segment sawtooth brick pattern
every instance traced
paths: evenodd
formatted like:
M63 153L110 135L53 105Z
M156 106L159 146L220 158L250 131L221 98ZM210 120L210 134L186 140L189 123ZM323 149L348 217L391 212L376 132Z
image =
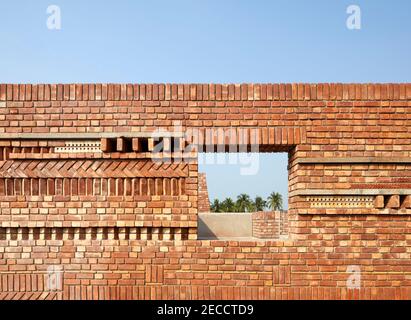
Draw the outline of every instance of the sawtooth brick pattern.
M32 161L29 163L26 161L2 161L0 165L0 176L7 178L14 177L29 178L33 177L48 178L61 178L82 177L87 178L126 177L130 178L139 177L188 177L188 163L183 163L179 164L163 162L144 161L122 160L124 161L114 160L82 160L62 161Z

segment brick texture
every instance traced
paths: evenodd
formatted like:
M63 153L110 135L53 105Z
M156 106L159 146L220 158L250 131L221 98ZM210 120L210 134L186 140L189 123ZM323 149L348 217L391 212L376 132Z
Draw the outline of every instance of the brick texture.
M199 173L198 176L198 212L211 212L207 185L206 174L204 173Z
M411 299L411 293L411 197L411 126L409 112L411 105L411 84L37 84L0 84L0 299L373 299ZM288 240L234 241L197 241L197 214L200 209L199 178L196 152L229 152L233 145L250 152L256 142L260 152L287 152L289 173L289 208L286 221L278 228ZM172 142L169 136L160 134L160 141L148 135L159 129L173 131L177 125L187 136ZM176 162L176 145L195 145L191 158ZM51 289L49 285L52 266L62 267L61 287ZM360 269L361 281L356 288L347 285L352 265ZM154 151L161 143L166 152L159 157Z
M256 212L252 213L252 233L253 237L261 239L279 239L288 235L288 223L287 212L281 211L275 211L273 212Z

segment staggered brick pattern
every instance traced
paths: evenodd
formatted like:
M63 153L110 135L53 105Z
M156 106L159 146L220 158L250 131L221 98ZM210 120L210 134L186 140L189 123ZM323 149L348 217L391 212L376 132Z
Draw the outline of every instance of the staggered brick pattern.
M268 212L263 211L259 212L252 212L252 233L253 237L260 239L278 239L282 238L287 237L288 233L288 219L286 211L278 211Z
M157 84L102 84L18 85L0 84L0 266L2 298L99 299L208 298L299 299L411 298L411 208L410 203L411 187L411 126L409 109L411 105L411 84ZM173 131L176 125L188 134L187 141L195 143L200 151L228 151L237 144L248 152L256 141L261 152L288 152L289 183L288 240L248 242L240 241L196 241L198 202L198 168L195 155L191 161L174 162L172 153L159 162L152 153L155 143L144 135L159 129ZM50 276L48 272L50 266L62 266L62 288L54 291L38 284ZM100 143L101 152L73 152L65 147L74 140ZM361 272L360 287L347 287L351 266L357 266ZM217 134L211 129L223 129L230 132L229 136ZM223 145L222 149L215 147L213 143ZM197 130L199 137L190 137Z

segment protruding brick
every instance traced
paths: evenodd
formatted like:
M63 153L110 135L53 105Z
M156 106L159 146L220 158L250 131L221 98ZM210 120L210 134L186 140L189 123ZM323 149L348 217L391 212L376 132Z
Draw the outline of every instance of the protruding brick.
M390 195L386 207L396 209L400 207L400 196L398 195Z
M163 150L166 152L170 152L171 150L171 138L167 137L163 138Z
M375 198L374 204L375 208L380 209L384 208L384 196L382 195L377 195Z
M118 137L116 141L116 150L119 152L128 152L130 148L130 143L129 139L122 137Z
M102 138L101 141L101 145L100 147L102 152L112 152L114 148L114 143L113 139L106 138Z
M403 197L401 204L401 208L403 208L410 209L411 207L411 195L407 195Z
M154 143L154 138L148 138L148 151L151 152L154 150L155 142Z
M132 150L135 152L141 152L142 150L142 142L140 138L133 138L132 141Z

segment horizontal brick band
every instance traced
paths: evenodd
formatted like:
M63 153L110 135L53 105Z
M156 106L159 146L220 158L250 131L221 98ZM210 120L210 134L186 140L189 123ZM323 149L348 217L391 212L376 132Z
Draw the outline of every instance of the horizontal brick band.
M151 196L156 195L163 196L173 196L185 194L185 178L0 178L0 196L74 196L80 195L97 196ZM65 201L71 198L69 197Z
M306 189L304 190L299 190L291 191L289 194L290 197L298 196L330 195L395 195L393 194L402 195L411 195L411 189Z
M308 100L404 100L411 99L411 84L407 83L399 84L359 84L325 83L315 84L301 83L285 84L40 84L36 85L26 84L0 84L0 101L7 101L11 100L18 101L69 101L82 100L86 101L123 100L137 100L170 101L187 100L200 101L209 101L271 100L276 101L299 100L303 101Z
M0 273L0 300L10 300L8 299L17 300L50 300L61 299L62 297L61 293L62 287L61 282L59 288L50 288L50 276L46 271L39 273L31 273L27 272L21 273Z
M374 208L374 196L312 196L307 198L307 201L309 201L312 208Z
M73 160L58 161L52 160L50 161L6 161L0 162L0 176L6 178L18 177L21 178L60 178L87 177L91 178L110 177L188 177L188 167L187 163L171 163L144 161L93 160L81 160L77 161Z
M188 240L190 231L189 228L168 228L156 227L152 228L136 227L103 227L63 228L58 227L48 228L40 228L36 227L32 228L26 228L0 227L0 240L69 240L108 240Z
M235 285L172 285L162 286L146 284L132 286L128 285L119 286L97 285L82 286L82 290L77 289L79 285L68 285L65 289L62 299L85 300L106 300L110 299L121 300L131 299L146 300L209 300L207 299L216 300L290 300L368 300L383 299L392 300L394 296L396 299L409 300L411 296L411 289L400 287L388 287L384 286L372 288L349 289L344 286L336 287L325 286L323 287L314 286L300 287L283 283L289 278L284 270L287 266L280 266L276 276L282 280L274 287ZM320 277L319 275L313 275L316 279Z
M137 153L133 152L121 153L116 152L110 153L94 153L96 152L87 153L82 153L10 153L7 158L7 160L45 160L60 159L64 160L71 159L139 159L150 159L168 161L181 161L181 159L191 161L196 158L197 154L193 153L163 152L158 152L153 153L147 152Z
M62 132L51 133L0 133L0 139L14 140L18 139L39 140L75 140L92 139L111 138L124 137L128 138L141 137L180 137L183 135L182 133L165 131L140 132L131 132L97 132L93 133L89 132L79 133L60 133Z

